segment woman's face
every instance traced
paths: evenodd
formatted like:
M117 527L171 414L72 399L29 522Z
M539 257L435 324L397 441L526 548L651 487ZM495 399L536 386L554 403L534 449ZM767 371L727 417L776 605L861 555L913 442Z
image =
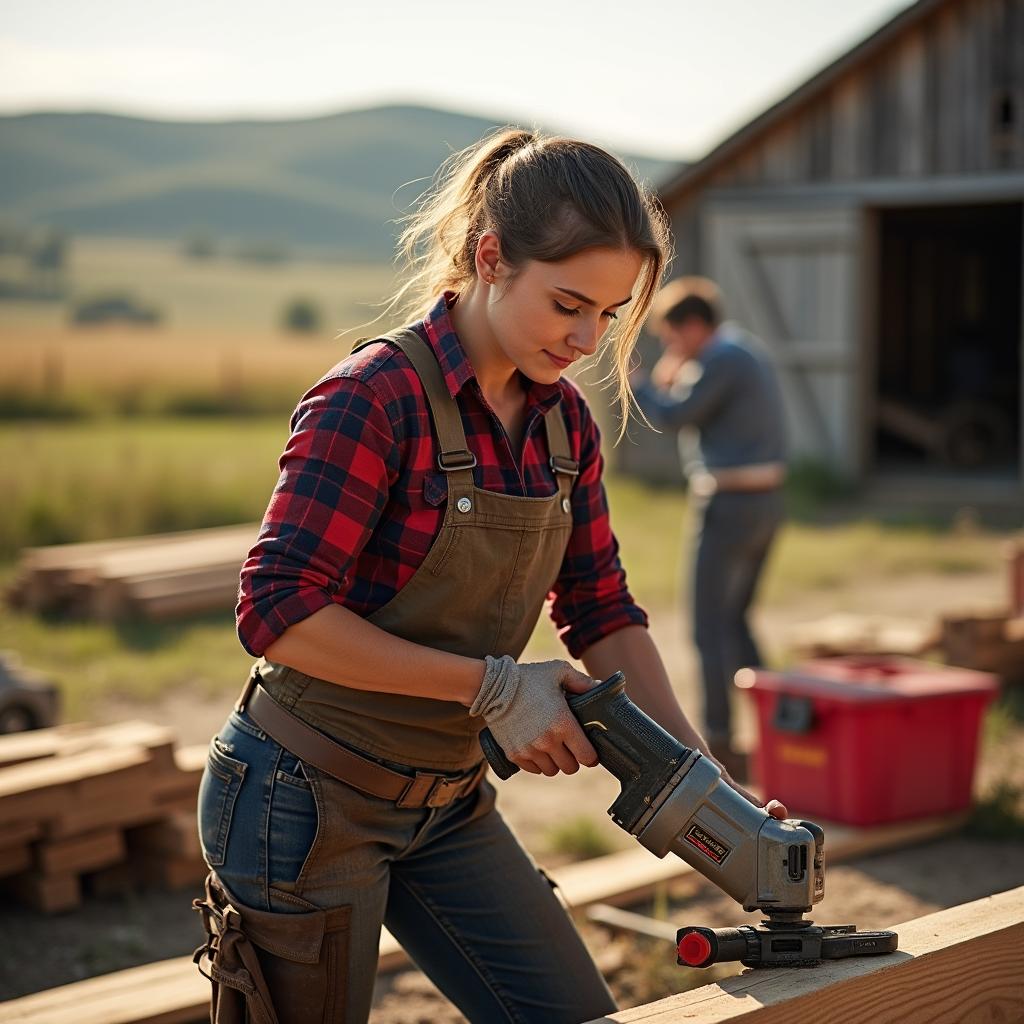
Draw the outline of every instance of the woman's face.
M641 255L633 250L591 248L558 262L529 261L510 276L504 264L499 264L495 284L490 286L487 314L493 334L506 358L528 378L539 383L554 383L573 362L596 351L598 344L619 310L630 298L643 264Z

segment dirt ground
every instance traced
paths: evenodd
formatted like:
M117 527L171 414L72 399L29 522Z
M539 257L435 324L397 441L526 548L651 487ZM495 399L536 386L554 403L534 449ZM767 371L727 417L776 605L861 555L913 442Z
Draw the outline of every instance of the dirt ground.
M191 893L140 892L119 899L89 900L79 911L48 918L4 904L0 912L0 1000L129 966L187 953L200 941L198 920L189 908ZM862 928L880 928L1024 884L1024 839L985 839L974 833L960 835L830 868L825 899L813 916L822 923L855 923ZM781 656L788 648L790 634L799 624L837 610L931 620L941 610L1002 604L1005 579L996 572L948 577L912 576L878 587L853 588L759 611L756 621L768 651ZM606 810L617 793L617 782L597 768L551 780L521 774L499 786L499 807L542 866L554 866L561 858L548 852L551 823L587 815L615 849L632 842L607 819ZM583 918L580 928L623 1008L645 1002L713 979L675 965L673 943L610 930ZM380 980L371 1024L453 1024L463 1019L417 970L404 970ZM154 706L112 701L95 720L143 717L174 727L182 745L204 742L219 728L230 700L201 700L184 690ZM735 903L699 878L680 896L660 893L654 904L633 908L677 925L692 923L723 925L742 923L745 917ZM666 660L684 706L695 707L694 661L678 616L668 613L652 618L652 632ZM1018 724L984 750L976 785L983 794L1001 781L1024 789L1024 725ZM750 746L757 740L750 707L738 703L740 740Z

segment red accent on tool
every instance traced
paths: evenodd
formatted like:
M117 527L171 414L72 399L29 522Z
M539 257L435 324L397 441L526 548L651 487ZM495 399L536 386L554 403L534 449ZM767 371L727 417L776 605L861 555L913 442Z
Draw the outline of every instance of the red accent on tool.
M678 943L678 953L680 960L692 967L702 966L712 954L712 947L707 937L698 932L693 931L686 934Z

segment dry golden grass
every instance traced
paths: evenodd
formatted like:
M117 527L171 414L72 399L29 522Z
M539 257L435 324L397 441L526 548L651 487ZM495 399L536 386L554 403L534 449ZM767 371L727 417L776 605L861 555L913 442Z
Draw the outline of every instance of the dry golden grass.
M175 411L173 404L204 399L212 404L209 411L255 408L289 408L308 386L348 353L353 338L299 337L279 332L200 330L122 326L79 328L63 325L25 325L0 330L0 396L37 410L44 418L63 405L82 412Z

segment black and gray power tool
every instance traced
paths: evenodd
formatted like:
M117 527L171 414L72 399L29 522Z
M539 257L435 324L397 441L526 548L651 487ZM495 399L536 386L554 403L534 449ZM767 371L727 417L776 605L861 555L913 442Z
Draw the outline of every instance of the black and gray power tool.
M717 962L738 960L747 966L810 966L827 959L888 953L897 949L897 935L890 931L858 932L853 925L819 927L803 916L824 896L824 831L814 823L796 820L776 820L721 780L721 770L707 757L682 745L643 712L626 695L624 674L619 672L585 693L567 696L567 702L597 751L600 763L620 781L621 792L608 811L613 820L659 858L672 851L740 903L746 912L761 911L765 917L759 925L728 928L683 927L677 933L678 964L703 968ZM486 728L480 735L481 746L494 772L504 780L518 771Z

